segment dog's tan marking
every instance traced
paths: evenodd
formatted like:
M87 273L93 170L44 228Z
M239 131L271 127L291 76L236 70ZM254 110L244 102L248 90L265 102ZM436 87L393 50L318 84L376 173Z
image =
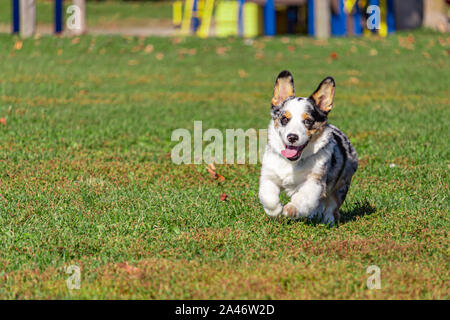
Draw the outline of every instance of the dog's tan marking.
M320 182L322 179L324 175L324 172L320 172L322 173L312 173L308 175L308 179L310 179Z
M285 215L291 218L294 218L297 214L297 208L293 205L289 203L284 206L283 211Z
M323 131L327 122L325 121L321 122L315 122L311 129L307 129L307 135L310 137L314 136L316 133L318 137L319 136L321 132L322 131ZM302 115L302 119L305 120L309 119L310 120L314 120L311 116L311 115L307 113L303 113Z
M311 129L307 129L307 135L310 137L316 137L320 136L320 135L325 128L327 122L325 121L321 122L316 122Z
M277 128L281 125L280 124L279 118L276 118L274 121L274 127Z
M292 114L288 111L287 111L282 115L288 119L291 119L292 118Z

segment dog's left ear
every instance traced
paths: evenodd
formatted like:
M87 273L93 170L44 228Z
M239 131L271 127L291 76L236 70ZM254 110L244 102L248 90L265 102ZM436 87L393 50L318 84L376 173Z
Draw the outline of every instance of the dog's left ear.
M330 112L333 106L334 97L335 91L335 80L331 77L326 77L320 84L314 93L309 97L314 100L317 106L320 110L326 114Z
M278 76L276 80L273 92L272 107L278 107L288 98L295 95L294 87L294 83L292 74L288 71L284 69Z

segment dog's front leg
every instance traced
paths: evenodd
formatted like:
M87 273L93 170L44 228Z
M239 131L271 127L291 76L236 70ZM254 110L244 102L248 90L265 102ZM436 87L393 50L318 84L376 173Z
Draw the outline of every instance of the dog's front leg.
M259 194L259 198L263 206L265 211L269 216L274 217L278 216L282 210L282 206L280 200L280 187L274 182L268 178L262 177L260 181Z
M289 203L284 206L282 214L293 219L298 219L304 217L312 216L316 214L321 209L322 203L321 199L324 188L319 181L313 180L308 180L293 194Z

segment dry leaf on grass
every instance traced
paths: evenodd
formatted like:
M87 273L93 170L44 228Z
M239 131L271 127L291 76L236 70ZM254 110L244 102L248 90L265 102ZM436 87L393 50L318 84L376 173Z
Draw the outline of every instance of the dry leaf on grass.
M174 37L176 38L172 38L172 42L173 44L177 44L181 43L183 39L179 37Z
M335 52L331 52L330 57L330 58L334 60L338 58L338 54Z
M228 199L228 195L226 194L221 194L220 197L220 201L226 201Z
M225 177L217 173L216 170L215 165L212 163L210 163L206 168L210 175L210 178L214 180L218 180L218 182L223 182L225 179Z
M359 83L359 79L356 77L350 77L348 82L351 84L357 84Z
M240 69L239 68L238 73L241 78L247 78L248 76L248 74L244 71L246 70Z
M119 267L123 269L129 274L135 274L140 272L141 270L138 268L132 266L127 263L129 262L125 262L123 263L119 263L118 266Z
M229 48L225 47L217 47L216 50L216 54L221 55L225 55L227 52Z
M259 60L263 58L264 58L264 56L263 52L259 51L257 52L256 52L254 57Z
M144 50L144 52L148 54L149 53L153 52L154 48L154 46L150 44L146 46Z
M17 50L21 50L23 46L23 41L16 41L14 45L14 49Z

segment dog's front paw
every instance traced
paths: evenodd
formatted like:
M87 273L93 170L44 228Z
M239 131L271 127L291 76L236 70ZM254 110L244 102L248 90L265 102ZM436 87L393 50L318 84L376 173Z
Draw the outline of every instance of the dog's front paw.
M292 219L297 219L299 216L299 211L297 207L291 203L289 203L284 206L282 214L287 217L291 218Z
M266 207L264 207L264 209L267 215L274 218L278 216L279 216L282 211L282 207L281 204L278 204L274 209L270 209Z

